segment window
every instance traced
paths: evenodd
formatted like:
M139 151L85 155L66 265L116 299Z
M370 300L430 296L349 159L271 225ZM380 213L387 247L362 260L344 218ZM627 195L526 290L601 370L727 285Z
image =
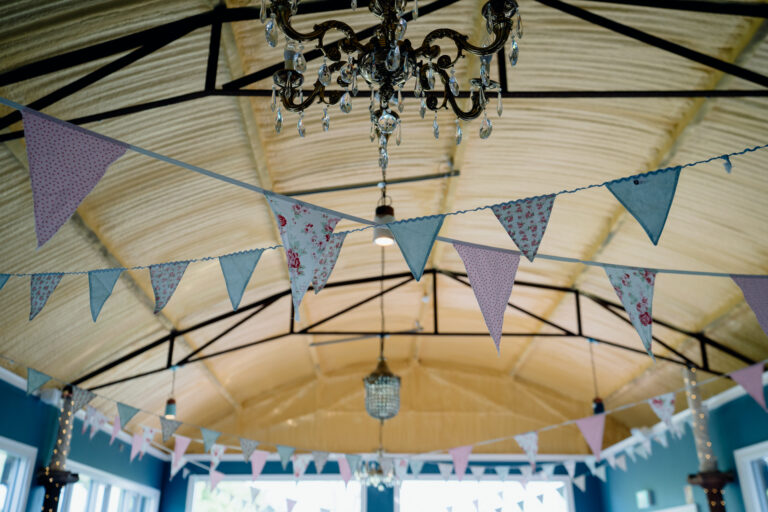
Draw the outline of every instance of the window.
M263 475L253 482L248 475L227 476L214 491L209 491L208 475L195 475L189 477L189 483L186 512L228 512L234 510L253 510L254 506L262 512L285 512L287 498L297 502L292 512L317 512L321 507L336 512L364 512L364 501L360 484L352 479L346 487L340 477L326 476L305 476L298 483L294 480L281 476ZM252 489L259 489L252 506Z
M159 504L160 491L89 467L70 460L66 463L68 470L79 474L79 482L65 486L59 503L59 512L157 512Z
M0 511L15 512L21 512L25 509L37 452L36 448L6 438L0 437Z
M530 481L525 488L516 480L511 477L504 481L496 479L483 479L479 481L469 478L461 481L430 478L425 475L416 480L405 480L401 482L399 490L399 512L421 512L425 510L444 511L450 506L453 512L477 512L473 500L478 500L478 510L519 510L518 503L522 501L526 512L570 512L574 510L571 486L567 484L567 478L554 477L547 481Z
M768 441L740 449L734 452L738 475L745 506L747 512L768 512Z

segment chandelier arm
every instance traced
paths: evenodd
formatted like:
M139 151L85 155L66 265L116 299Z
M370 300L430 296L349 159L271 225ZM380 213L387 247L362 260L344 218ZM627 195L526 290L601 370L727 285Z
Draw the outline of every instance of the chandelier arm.
M460 33L452 29L444 28L435 29L426 36L422 44L416 51L417 56L436 57L436 53L440 52L440 47L431 43L440 39L450 39L456 47L459 55L464 51L480 56L493 55L503 48L510 35L512 28L512 20L506 17L503 22L495 25L493 30L494 40L487 46L477 46L468 42L468 36ZM454 62L459 58L458 57L452 61Z
M278 6L277 11L276 20L282 32L290 39L301 42L305 42L317 40L319 48L324 49L322 41L326 34L331 31L336 30L345 34L346 38L332 44L341 46L347 51L354 49L360 51L364 50L364 46L359 41L353 28L345 23L335 20L329 20L319 24L314 25L312 32L306 33L299 32L291 24L291 16L290 7Z
M450 91L449 78L447 73L443 69L435 68L442 81L444 86L442 103L438 106L440 93L434 92L428 93L426 97L426 107L435 112L440 109L447 108L448 104L458 118L466 121L475 119L480 116L483 110L483 105L480 92L476 91L472 91L470 95L472 103L471 108L466 111L462 110L452 93Z
M288 110L294 112L298 112L304 110L312 104L317 99L318 103L324 103L330 105L338 103L343 93L339 91L328 91L326 94L325 87L317 80L314 85L314 89L305 97L304 101L297 103L293 100L299 95L296 89L283 88L280 92L281 101L283 106Z

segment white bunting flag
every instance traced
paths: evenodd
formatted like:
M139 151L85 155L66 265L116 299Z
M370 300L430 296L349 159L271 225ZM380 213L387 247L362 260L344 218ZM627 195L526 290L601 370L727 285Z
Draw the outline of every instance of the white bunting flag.
M572 480L573 484L582 492L586 492L586 476L587 475L583 474L576 477Z
M451 463L445 463L439 462L437 464L438 470L441 476L447 481L450 477L453 467Z
M522 449L523 449L527 456L533 470L535 471L536 465L536 458L538 450L538 433L534 431L514 436L515 440Z
M475 478L476 478L479 482L482 478L485 473L485 466L476 465L472 465L468 467Z
M576 461L571 459L572 460L566 460L563 464L564 467L570 479L572 480L575 476L576 465Z
M329 453L322 451L313 451L312 455L315 466L315 470L317 474L321 474L329 457Z
M628 471L627 470L627 463L626 456L622 454L616 457L616 466L624 472Z
M510 471L510 467L509 466L501 465L496 465L498 466L494 466L494 469L499 476L502 481L506 480L508 476Z
M226 448L224 445L218 444L214 444L211 448L210 452L211 456L211 467L215 469L219 464L225 452Z
M675 393L672 392L654 397L649 400L649 404L652 410L667 427L667 428L672 429L672 419L675 409Z

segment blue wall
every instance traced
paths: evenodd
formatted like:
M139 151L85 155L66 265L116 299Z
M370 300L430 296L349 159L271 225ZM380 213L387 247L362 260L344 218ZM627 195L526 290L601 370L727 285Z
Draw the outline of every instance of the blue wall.
M18 442L36 447L38 451L35 472L47 464L55 441L58 427L58 409L33 396L27 396L25 392L3 381L0 381L0 425L0 435ZM81 434L82 422L76 418L70 453L71 459L105 472L161 490L167 463L148 454L140 460L129 461L130 445L119 440L109 445L110 436L104 432L98 432L92 441L87 434ZM43 487L37 487L33 484L26 510L36 512L41 509L43 496Z
M635 492L648 488L653 492L655 500L654 506L645 510L649 512L684 504L684 487L687 483L687 476L699 472L693 434L687 425L683 439L676 440L670 436L670 446L666 449L654 442L652 455L647 461L639 457L635 463L628 461L628 473L608 468L608 478L602 493L605 511L636 511ZM720 471L733 471L737 477L733 451L768 439L768 416L751 397L746 395L710 411L709 429ZM725 486L724 495L728 512L744 512L745 509L738 481ZM694 498L701 512L709 511L702 488L694 487Z

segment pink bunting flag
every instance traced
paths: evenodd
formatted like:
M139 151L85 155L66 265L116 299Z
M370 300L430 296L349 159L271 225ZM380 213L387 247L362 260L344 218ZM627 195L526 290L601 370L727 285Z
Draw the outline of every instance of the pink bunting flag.
M127 151L126 145L64 122L56 120L32 111L22 110L31 184L33 196L36 233L39 247L46 243L72 215L83 200L99 182L108 167Z
M209 482L210 490L213 491L222 480L225 476L225 474L216 470L211 468L209 472Z
M268 452L260 450L254 450L251 454L249 458L251 465L252 476L252 480L256 480L262 472L269 454Z
M177 463L184 455L192 439L177 434L174 436L175 440L174 450L172 460Z
M287 498L286 501L286 511L288 512L292 512L293 509L297 503L297 501L290 499Z
M503 251L479 247L467 244L453 243L454 247L463 261L472 288L490 334L499 353L502 333L504 316L512 290L516 273L521 255Z
M349 464L345 456L340 456L338 459L339 472L342 478L346 485L351 480L352 474Z
M454 468L458 480L461 481L466 473L469 457L472 451L472 445L468 445L459 447L448 450L453 460Z
M212 447L210 452L211 456L211 467L216 468L219 464L225 452L226 448L224 445L214 444Z
M115 439L120 431L121 427L121 424L119 414L116 414L115 416L113 425L109 444L112 445Z
M50 296L58 285L63 276L61 273L52 273L50 274L32 274L30 282L30 313L29 320L34 319L43 308Z
M587 443L595 456L597 461L600 461L600 456L602 448L605 420L605 413L582 418L575 421Z
M186 478L186 474L184 473L188 472L188 469L184 467L187 461L185 456L183 456L178 459L173 458L171 462L170 473L170 479L171 481L180 469L184 468L184 472L183 472L184 478Z
M530 261L534 260L548 223L555 198L554 194L499 204L491 207L492 211L520 250Z
M150 265L150 276L155 298L155 304L154 313L156 314L163 309L175 291L188 265L189 261L179 261L170 263Z
M130 459L131 463L135 458L138 455L142 452L142 448L144 443L143 437L141 433L135 433L132 438L131 446Z
M741 276L731 275L732 279L741 289L745 299L756 316L759 324L764 332L768 335L768 277L764 276Z
M656 272L652 270L624 267L606 266L605 270L611 283L618 297L621 301L630 320L637 331L648 354L653 358L652 346L652 304Z
M767 412L766 404L763 387L762 377L764 369L764 363L757 363L748 367L732 372L728 374L734 381L741 385L748 394Z

